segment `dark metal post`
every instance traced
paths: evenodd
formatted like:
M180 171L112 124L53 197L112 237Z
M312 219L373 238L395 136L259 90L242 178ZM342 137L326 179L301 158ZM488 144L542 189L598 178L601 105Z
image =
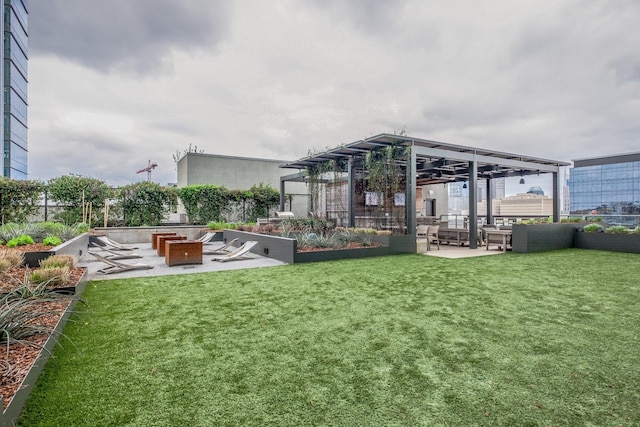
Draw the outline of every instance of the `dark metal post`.
M280 207L279 211L281 212L285 211L285 181L282 176L280 179Z
M487 204L486 202L487 208L487 213L486 211L487 219L487 224L489 225L493 224L492 201L495 195L495 192L493 186L493 179L487 179L486 181L487 183L486 196Z
M469 249L477 249L477 236L478 232L477 213L477 161L469 161L469 187L468 185L469 192L469 243Z
M44 220L45 222L48 221L48 192L45 188L44 195Z
M407 234L416 235L416 198L417 190L416 167L417 157L413 142L410 148L410 152L406 164L406 174L405 197L405 212L407 228Z
M553 222L555 223L560 221L560 212L559 189L559 172L552 172L553 180L553 193L552 198L553 196Z
M355 180L355 173L353 164L354 160L353 156L350 156L348 160L347 167L347 186L348 184L347 193L348 227L355 227L355 187L356 189Z

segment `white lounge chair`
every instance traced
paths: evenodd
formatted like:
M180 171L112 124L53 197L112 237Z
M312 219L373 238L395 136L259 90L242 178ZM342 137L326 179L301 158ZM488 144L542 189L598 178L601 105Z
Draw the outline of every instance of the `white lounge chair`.
M113 260L132 259L137 259L144 257L138 254L125 251L118 251L110 249L106 247L99 247L97 248L106 253L103 257L107 259Z
M203 255L224 255L236 249L236 248L232 246L240 239L237 238L232 239L232 240L220 247L211 249L203 250Z
M248 241L233 251L225 255L218 257L213 258L212 261L224 262L236 260L240 260L250 258L246 256L251 250L259 242L255 241Z
M206 232L204 235L197 239L194 240L199 241L203 243L204 244L209 244L213 242L212 238L213 239L217 233L218 232Z
M96 246L105 246L113 250L134 250L139 248L132 246L127 246L113 240L106 236L95 236L95 241L97 241Z
M104 274L111 274L129 271L138 270L144 270L153 268L154 267L149 265L140 263L134 264L128 264L113 260L99 255L95 253L88 252L93 256L100 261L108 265L107 267L97 270L97 273Z

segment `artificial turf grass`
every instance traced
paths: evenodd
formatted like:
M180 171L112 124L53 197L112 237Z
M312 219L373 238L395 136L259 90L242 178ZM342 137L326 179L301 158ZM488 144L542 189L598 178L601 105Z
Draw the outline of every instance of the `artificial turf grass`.
M570 250L538 254L510 254L453 261L415 255L298 265L263 269L90 283L85 294L91 307L64 331L75 344L64 348L49 363L21 418L20 425L582 425L632 425L640 422L636 409L640 404L638 283L636 277L640 261L637 255L589 251Z

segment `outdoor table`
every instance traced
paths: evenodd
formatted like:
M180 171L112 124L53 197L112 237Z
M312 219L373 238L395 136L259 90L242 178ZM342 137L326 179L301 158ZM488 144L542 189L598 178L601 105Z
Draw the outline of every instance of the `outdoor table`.
M177 233L175 232L155 232L151 233L151 248L153 249L157 249L157 236L164 235L177 235Z
M510 238L512 234L512 230L485 229L486 239L486 249L489 250L491 240L491 236L497 236L501 237L502 241L502 248L503 252L506 252L508 238Z
M157 255L161 257L165 257L165 245L166 241L171 240L187 240L187 236L169 235L161 235L156 237L157 243Z
M202 248L203 246L202 242L193 240L167 240L165 243L165 263L170 266L189 264L202 264Z

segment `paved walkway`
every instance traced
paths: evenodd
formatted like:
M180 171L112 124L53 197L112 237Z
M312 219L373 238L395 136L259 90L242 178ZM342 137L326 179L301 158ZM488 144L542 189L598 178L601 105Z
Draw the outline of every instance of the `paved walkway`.
M154 268L143 270L135 270L105 275L96 271L107 266L103 263L87 252L80 258L78 266L87 267L89 280L105 280L123 278L163 276L177 274L189 274L203 272L209 272L286 265L280 261L250 253L248 259L232 261L223 263L212 261L213 255L203 255L203 264L183 265L170 267L166 265L164 257L157 256L156 250L151 248L151 243L139 243L131 246L135 246L139 248L131 252L141 256L141 258L121 260L119 262L130 264L140 263L152 266ZM473 249L451 245L440 245L440 251L434 245L431 250L423 255L453 259L504 254L501 250L488 250L484 247ZM222 246L222 242L216 242L205 246L207 248L214 248ZM95 252L100 255L107 254L98 248L89 248L89 252Z
M151 249L151 243L141 243L129 245L139 247L132 252L141 256L143 258L120 260L118 262L130 264L142 263L154 267L146 270L136 270L104 275L96 271L107 266L87 252L79 260L78 266L88 268L88 280L102 280L122 278L163 276L177 274L187 274L262 267L286 265L280 261L250 253L248 259L223 262L212 261L213 255L203 255L203 264L174 266L170 267L166 265L164 257L159 257L155 249ZM222 246L222 242L216 242L204 246L211 249ZM95 252L99 255L107 255L98 248L90 247L89 252Z
M440 245L440 250L432 243L431 250L424 253L424 255L438 257L454 259L473 257L495 255L499 255L504 253L502 250L494 249L487 250L485 246L474 249L470 249L467 247L463 247L452 245Z

